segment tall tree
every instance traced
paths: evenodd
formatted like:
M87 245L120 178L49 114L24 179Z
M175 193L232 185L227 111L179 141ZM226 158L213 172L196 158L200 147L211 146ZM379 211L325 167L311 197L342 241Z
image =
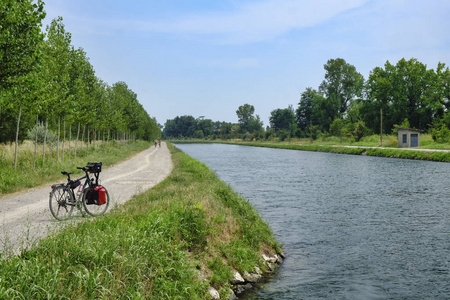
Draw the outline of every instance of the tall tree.
M296 126L295 116L294 112L292 108L287 108L283 109L277 109L272 111L270 116L269 119L271 128L276 132L281 130L285 130L290 132L292 134L294 133Z
M364 79L362 75L356 71L356 68L352 65L348 64L345 60L341 58L331 59L324 65L325 72L326 71L324 80L319 87L320 91L324 94L328 101L327 105L331 107L333 114L331 117L331 121L338 117L343 118L347 111L348 107L353 100L361 96L364 83Z
M391 131L395 124L401 124L404 119L408 119L412 127L423 129L430 125L433 119L442 115L445 109L446 98L445 93L445 73L448 72L443 64L439 64L436 72L433 70L427 70L426 66L415 59L406 60L402 58L395 66L386 61L384 68L377 67L372 70L366 85L367 97L364 101L361 109L367 125L376 132L379 132L380 124L380 109L383 113L383 126L387 133Z
M70 54L73 48L71 45L71 34L65 30L62 18L62 16L52 20L47 27L47 38L44 50L44 57L42 67L43 74L47 83L48 89L46 94L49 96L49 101L48 114L58 120L51 120L57 122L58 133L57 146L57 156L59 159L59 146L60 138L61 120L68 114L71 107L69 89L70 71Z
M22 106L24 100L20 92L25 90L29 91L31 87L26 85L30 82L34 82L28 77L36 66L40 57L39 45L42 41L44 36L40 30L41 22L45 15L43 8L44 3L39 0L37 2L29 0L18 0L16 1L2 1L0 8L0 121L2 112L9 109L15 111L19 111ZM10 136L5 140L12 141L12 135L8 133L2 125L2 136ZM5 96L14 94L18 96L15 98ZM19 128L17 125L16 132L16 138ZM20 119L18 123L20 126Z
M263 123L260 119L259 115L254 116L255 109L253 105L247 104L245 104L240 106L236 112L237 116L238 116L239 130L242 133L247 133L245 132L253 133L257 131L262 131L263 127Z
M0 89L4 89L12 83L10 79L15 77L24 75L30 72L39 57L39 53L36 52L38 45L43 39L43 35L40 29L42 20L46 16L43 9L44 3L40 0L36 1L28 0L7 0L1 2L0 17Z
M302 93L298 106L295 112L296 119L298 128L305 132L311 125L318 126L322 129L332 122L332 114L331 107L326 105L328 103L322 93L309 87Z

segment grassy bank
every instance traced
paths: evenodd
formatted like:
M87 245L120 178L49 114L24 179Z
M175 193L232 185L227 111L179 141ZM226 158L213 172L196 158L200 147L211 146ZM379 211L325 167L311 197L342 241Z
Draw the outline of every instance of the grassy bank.
M194 142L201 143L221 143L270 148L310 151L315 151L344 154L361 155L410 159L425 160L443 162L450 162L450 152L440 151L438 150L450 150L450 145L446 144L440 144L433 142L430 135L421 135L421 147L404 149L397 148L397 141L395 137L391 136L384 137L383 148L379 144L379 136L373 136L367 137L358 142L344 140L341 142L339 138L332 137L315 141L294 139L290 141L257 141L249 142L237 140L227 141L182 140L172 141L178 143L190 143ZM426 151L425 149L435 150L433 151Z
M43 240L38 245L16 257L0 260L0 299L29 299L56 298L81 299L209 299L208 287L213 286L220 292L222 299L229 295L228 281L233 277L233 271L248 272L254 271L256 266L263 270L268 268L262 259L262 254L270 256L281 250L268 227L249 203L216 177L214 173L202 164L170 145L174 167L170 176L152 189L132 199L123 206L115 208L107 215L76 224L67 224L66 228Z
M47 153L45 162L42 161L42 157L38 158L35 169L33 169L34 147L33 143L29 141L20 145L18 154L19 162L16 171L14 168L14 145L8 145L0 144L0 196L27 188L31 188L54 181L62 181L61 170L75 171L77 166L83 166L89 161L99 161L103 162L104 167L108 167L133 155L149 147L150 143L142 141L125 143L110 143L109 146L98 146L94 149L92 144L89 149L85 146L83 148L79 147L76 158L73 149L71 153L66 152L64 158L60 153L60 160L56 161L56 155L55 151L49 151L47 146ZM38 149L38 156L42 154L42 145Z
M361 146L355 147L334 146L324 145L306 145L284 144L251 143L233 143L235 144L251 146L286 149L295 150L312 151L316 151L334 153L344 154L363 155L383 157L399 158L408 159L425 160L443 162L450 162L450 152L429 151L386 148L373 148Z

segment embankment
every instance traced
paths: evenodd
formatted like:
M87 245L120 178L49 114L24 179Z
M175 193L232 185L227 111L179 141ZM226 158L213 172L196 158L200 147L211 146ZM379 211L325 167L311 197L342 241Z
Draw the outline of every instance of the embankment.
M450 162L450 152L423 149L419 150L405 149L385 148L365 147L353 147L337 146L315 145L306 145L284 144L274 144L252 143L237 143L242 145L263 147L310 151L315 151L344 154L361 155L397 158L409 159L424 160L444 162Z
M174 167L171 175L155 187L115 208L107 215L75 224L61 224L64 228L44 239L29 250L24 250L19 256L0 259L0 299L30 299L53 298L82 299L120 299L124 298L157 299L208 299L218 297L226 299L233 295L230 284L239 289L261 279L261 274L275 270L281 250L268 225L264 223L254 208L226 184L218 179L209 168L170 145Z
M450 162L450 151L445 151L422 149L415 149L409 148L405 149L395 148L390 148L355 146L351 147L345 146L315 145L317 144L305 145L280 143L246 142L227 142L213 141L210 143L221 143L238 145L270 148L294 150L311 151L334 153L342 154L361 155L407 159L424 160L442 162ZM203 143L206 141L193 141L184 140L180 141L176 141L176 143Z

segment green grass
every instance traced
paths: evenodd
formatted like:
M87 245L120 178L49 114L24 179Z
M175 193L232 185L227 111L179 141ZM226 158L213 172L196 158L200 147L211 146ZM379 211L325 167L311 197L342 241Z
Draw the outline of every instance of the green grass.
M226 184L218 179L208 167L170 145L174 169L169 177L153 188L129 201L124 205L116 208L104 216L82 222L75 225L69 224L59 232L43 240L30 250L24 250L20 255L0 260L0 299L172 299L208 299L207 288L212 285L221 292L221 297L227 298L227 286L233 270L252 272L256 266L263 270L268 270L260 254L272 255L281 250L267 224L263 222L254 208Z
M79 148L76 159L72 151L70 160L67 153L64 158L60 157L60 161L56 161L55 157L47 157L44 164L41 157L37 160L37 167L33 171L33 160L34 150L27 146L23 146L19 154L19 163L16 171L14 168L13 158L8 153L8 147L3 146L0 156L0 196L22 190L25 188L30 188L46 184L52 181L63 181L64 179L59 171L70 171L81 174L75 167L85 166L88 161L101 161L104 167L108 167L133 155L149 147L150 143L142 141L123 144L122 143L101 147L97 147L94 152L92 145L89 151Z

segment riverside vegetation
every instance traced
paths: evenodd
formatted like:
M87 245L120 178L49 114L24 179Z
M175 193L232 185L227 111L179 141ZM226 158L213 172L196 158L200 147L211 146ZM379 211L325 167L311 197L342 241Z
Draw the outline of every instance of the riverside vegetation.
M326 137L315 140L307 139L295 139L285 140L273 139L269 141L247 141L238 139L223 141L225 140L190 140L186 139L180 140L172 140L172 142L181 143L226 143L249 146L263 147L284 149L297 150L328 152L333 153L374 156L413 159L446 162L450 162L450 143L436 143L429 134L424 134L420 136L421 142L421 147L413 148L397 148L397 136L391 135L383 135L383 148L380 144L380 136L374 135L363 137L360 141L356 142L352 139L341 139L337 137Z
M141 299L206 299L211 297L207 289L212 286L219 291L221 298L226 298L231 294L229 286L234 270L242 273L254 271L258 268L265 272L269 268L261 255L272 256L281 252L280 245L276 242L268 225L262 221L256 210L244 199L233 191L230 186L219 180L208 167L170 145L174 167L171 175L155 187L135 197L122 206L116 207L107 215L75 224L67 224L60 230L17 256L4 258L0 262L0 298L15 299L63 298L72 299L122 298Z

